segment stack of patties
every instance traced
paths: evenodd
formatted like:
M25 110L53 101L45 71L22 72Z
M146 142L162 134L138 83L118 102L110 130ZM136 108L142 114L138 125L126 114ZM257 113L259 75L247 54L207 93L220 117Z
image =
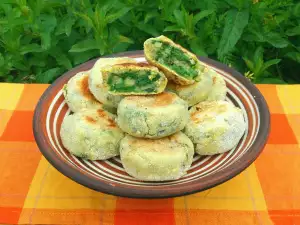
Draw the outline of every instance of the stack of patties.
M145 57L148 63L139 63L134 59L125 57L115 58L102 58L98 60L90 71L80 73L73 77L65 86L63 90L66 101L73 113L65 117L61 129L62 144L74 155L92 160L102 160L119 155L123 165L128 174L140 180L149 181L156 181L175 180L186 174L192 163L194 151L202 155L208 155L220 153L230 150L238 143L246 127L241 110L225 101L227 89L224 79L214 71L198 60L196 56L164 36L147 39L144 44Z
M90 71L86 71L84 72L80 72L70 79L63 89L63 94L68 105L72 113L66 116L65 117L62 123L60 131L60 137L65 148L71 153L79 157L92 160L102 160L119 155L119 142L124 136L123 130L119 129L115 121L116 115L112 114L113 108L109 105L105 105L98 101L90 91L89 88L89 81Z
M102 71L103 82L107 88L108 92L116 96L120 95L124 97L120 102L117 109L117 123L121 129L126 133L124 138L120 141L120 154L122 163L126 171L131 175L139 180L152 181L174 180L183 176L190 167L194 153L194 148L192 142L186 135L181 132L189 120L188 104L182 99L175 94L170 92L164 92L167 84L167 79L163 72L156 67L145 63L125 63L106 67Z

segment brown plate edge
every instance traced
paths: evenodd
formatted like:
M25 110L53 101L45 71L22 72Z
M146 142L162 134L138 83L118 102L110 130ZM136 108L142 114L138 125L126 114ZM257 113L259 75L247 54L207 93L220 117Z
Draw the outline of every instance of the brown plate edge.
M252 164L262 151L268 139L270 128L270 113L266 101L258 89L246 78L236 71L221 63L205 57L199 57L200 60L230 74L245 86L251 94L256 96L255 101L258 106L259 114L261 121L257 137L255 141L249 150L249 154L245 155L247 159L243 156L239 160L223 170L213 174L207 182L196 183L194 182L184 188L168 189L162 193L161 190L153 190L149 189L141 190L136 190L133 188L128 188L113 186L107 183L99 181L90 177L83 176L79 171L66 164L63 160L57 157L56 153L52 151L48 151L47 140L39 135L41 132L41 126L39 126L39 119L42 112L45 101L51 92L54 86L60 82L64 82L78 72L85 70L87 66L93 64L98 59L94 59L82 64L67 72L57 79L53 84L49 86L39 100L34 112L33 123L33 131L36 142L40 150L46 159L60 172L71 179L82 185L97 191L117 196L133 198L146 198L150 199L157 198L166 198L183 196L206 190L223 183L236 176ZM133 51L116 54L105 56L105 57L113 57L128 56L143 57L143 50L138 51Z

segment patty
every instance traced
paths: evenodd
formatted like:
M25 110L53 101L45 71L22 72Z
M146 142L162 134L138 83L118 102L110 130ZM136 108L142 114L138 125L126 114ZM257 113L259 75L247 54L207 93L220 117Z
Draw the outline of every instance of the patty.
M171 91L175 93L181 98L186 101L187 101L189 106L192 106L202 101L206 100L211 92L213 84L213 81L210 69L205 68L204 73L200 76L200 80L190 85L180 85L176 84L173 82L168 82L167 90Z
M85 72L80 72L78 73L69 80L67 84L65 84L62 91L66 102L72 112L78 112L84 109L96 109L103 108L103 105L98 101L96 99L90 92L88 87L89 71L83 71Z
M123 138L120 143L120 154L121 160L126 172L137 179L145 181L157 181L174 180L179 178L186 174L191 165L194 153L194 149L193 144L189 138L181 132L179 132L168 137L154 140L152 139L146 139L138 138L128 135Z
M111 95L113 94L108 93L108 89L107 84L103 82L102 69L116 64L129 63L136 63L136 60L126 57L121 57L117 58L100 58L95 64L91 70L91 72L89 78L89 89L96 99L105 105L116 108L123 97L121 96Z
M157 68L145 63L127 63L123 64L119 64L108 67L103 69L102 72L104 82L107 84L109 93L116 95L140 95L157 94L163 92L167 84L167 79L164 74L157 69Z
M225 101L212 101L210 102L202 102L194 106L190 110L191 116L191 120L187 124L184 130L184 132L192 141L195 145L195 150L198 154L203 155L212 155L225 152L230 150L236 146L243 135L246 129L246 124L244 119L243 114L240 108L236 107L230 103Z
M178 84L183 85L193 84L194 82L199 81L201 75L205 67L197 58L194 54L185 49L168 38L164 36L158 36L160 37L147 39L144 43L144 53L148 63L153 65L157 67L164 72L168 79Z
M206 101L210 101L225 100L227 92L226 82L225 82L224 78L215 71L214 70L210 70L212 71L211 75L212 75L213 84L211 89L207 97Z
M154 139L167 136L177 132L183 129L189 119L188 104L174 93L164 92L158 95L136 96L127 96L119 104L117 112L118 115L117 120L119 127L125 132L137 137L144 137Z
M120 140L124 137L124 134L119 128L115 122L115 116L106 111L101 109L95 110L85 110L66 116L63 121L61 126L60 133L61 139L64 146L69 152L79 157L92 160L103 160L119 155L119 144Z

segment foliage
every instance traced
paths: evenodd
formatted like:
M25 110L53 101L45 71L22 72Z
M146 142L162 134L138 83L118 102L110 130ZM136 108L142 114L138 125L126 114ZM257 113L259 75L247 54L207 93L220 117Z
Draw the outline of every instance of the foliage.
M123 51L141 49L145 39L163 34L173 39L197 54L215 59L235 68L256 83L300 83L300 3L294 0L187 0L66 0L1 0L0 5L0 82L38 82L49 83L66 71L79 64L96 57Z

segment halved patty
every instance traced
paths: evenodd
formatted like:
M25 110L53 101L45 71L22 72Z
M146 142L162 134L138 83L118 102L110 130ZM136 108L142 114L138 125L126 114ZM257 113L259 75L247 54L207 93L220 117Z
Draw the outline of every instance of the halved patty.
M133 136L140 137L144 137L154 139L164 137L175 133L183 129L189 119L188 104L174 93L163 92L163 93L157 95L137 96L127 96L121 101L118 107L118 115L117 122L121 129Z
M179 45L174 43L173 41L164 36L158 36L160 37L147 39L144 43L144 50L145 56L148 62L162 70L164 72L168 79L173 80L175 83L183 85L193 84L194 82L199 80L199 77L204 69L204 65L199 61L195 55L190 52Z
M136 64L130 63L123 64L119 64L104 68L102 71L104 81L107 84L109 93L116 95L140 95L157 94L162 92L165 88L167 83L167 79L163 73L159 71L156 67L151 66L145 63L140 63Z
M190 168L194 153L194 148L190 139L181 132L180 132L164 138L154 140L138 138L128 135L120 141L120 152L121 160L126 172L137 179L147 181L154 181L175 180L186 174L186 171Z
M97 110L85 110L75 113L66 116L63 121L61 127L60 134L62 142L65 148L71 153L79 157L92 160L102 160L110 158L119 155L119 143L124 135L117 125L114 120L115 116L101 109Z
M211 70L207 68L205 68L204 73L200 75L200 80L190 85L180 85L176 84L173 82L168 82L167 90L169 90L176 93L179 97L188 102L189 106L192 106L202 101L205 101L208 97L211 92L213 84L212 73L211 75Z
M123 97L110 94L107 87L106 83L104 83L102 72L102 69L116 64L127 63L136 63L136 60L126 57L121 57L117 58L100 58L95 64L91 70L91 72L89 78L89 88L91 92L95 97L96 99L105 105L116 108Z
M65 98L65 100L72 112L76 112L80 111L84 109L94 109L103 108L103 104L96 100L96 99L91 93L88 87L89 71L83 71L85 72L80 72L70 79L66 85L65 83L63 90L63 94Z

